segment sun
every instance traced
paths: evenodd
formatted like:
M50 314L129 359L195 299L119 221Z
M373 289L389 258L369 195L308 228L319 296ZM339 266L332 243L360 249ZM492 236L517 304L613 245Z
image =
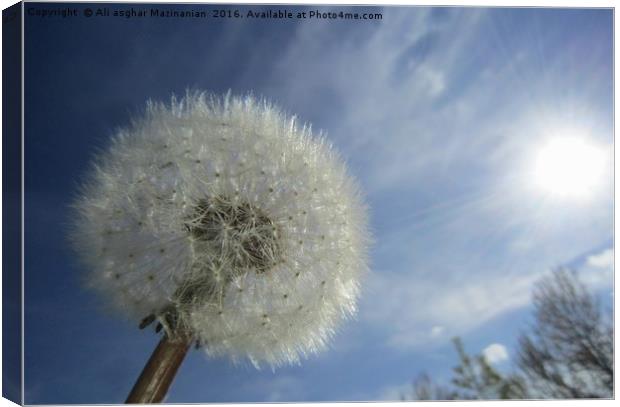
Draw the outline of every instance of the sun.
M542 192L556 198L564 198L583 199L592 194L601 183L604 172L606 157L605 150L583 138L568 135L564 137L557 137L549 140L538 148L535 154L532 176L534 185Z

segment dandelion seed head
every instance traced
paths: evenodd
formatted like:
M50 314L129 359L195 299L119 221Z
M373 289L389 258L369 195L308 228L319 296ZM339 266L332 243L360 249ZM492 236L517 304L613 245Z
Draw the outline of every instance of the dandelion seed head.
M159 321L168 335L187 331L212 356L228 356L234 361L249 360L258 367L264 362L272 366L299 362L301 358L323 350L340 322L355 313L360 278L367 270L368 231L365 208L358 188L341 159L322 135L313 135L312 130L261 98L226 96L220 98L202 93L189 93L181 99L173 98L169 104L149 102L145 114L114 136L108 149L98 156L74 205L76 214L72 236L75 248L89 268L88 283L130 318L142 319L151 315Z

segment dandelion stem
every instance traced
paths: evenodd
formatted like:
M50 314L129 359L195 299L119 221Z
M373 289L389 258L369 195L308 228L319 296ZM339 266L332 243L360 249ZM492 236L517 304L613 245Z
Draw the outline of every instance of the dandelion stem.
M157 403L161 402L167 393L173 379L187 352L192 341L190 337L184 336L176 338L173 340L164 335L148 361L126 400L126 404L140 404Z

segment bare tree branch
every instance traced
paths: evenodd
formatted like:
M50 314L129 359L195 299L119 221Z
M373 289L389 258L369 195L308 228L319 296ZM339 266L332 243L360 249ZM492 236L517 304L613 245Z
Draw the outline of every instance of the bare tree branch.
M599 303L578 279L574 272L566 269L558 269L549 277L542 280L536 287L533 294L534 316L535 322L528 333L522 334L519 339L518 366L540 397L551 398L609 398L613 396L613 330L610 319L603 314Z

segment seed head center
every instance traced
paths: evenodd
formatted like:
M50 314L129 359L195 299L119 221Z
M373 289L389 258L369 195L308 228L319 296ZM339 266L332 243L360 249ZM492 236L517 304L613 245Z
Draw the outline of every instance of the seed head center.
M232 267L231 274L238 274L243 271L252 270L259 274L267 271L280 261L282 251L277 227L271 219L260 209L246 202L237 202L221 197L212 198L199 200L190 221L186 225L189 232L196 240L204 244L215 258L215 262L224 266Z

